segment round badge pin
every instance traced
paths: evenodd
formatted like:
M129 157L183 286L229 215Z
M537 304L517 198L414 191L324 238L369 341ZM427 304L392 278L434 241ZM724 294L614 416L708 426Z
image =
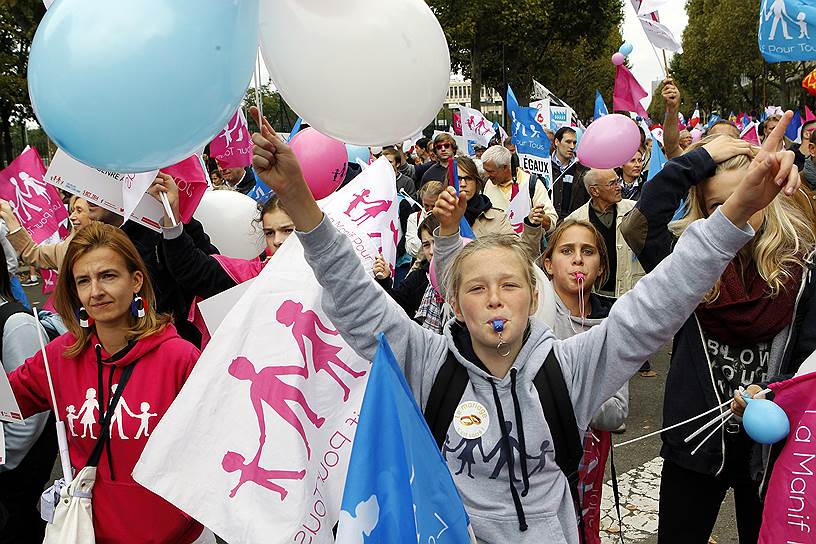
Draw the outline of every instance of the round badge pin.
M487 432L490 422L490 416L485 407L481 403L474 401L466 401L459 405L455 411L453 423L454 429L462 438L469 439L475 439L481 437Z

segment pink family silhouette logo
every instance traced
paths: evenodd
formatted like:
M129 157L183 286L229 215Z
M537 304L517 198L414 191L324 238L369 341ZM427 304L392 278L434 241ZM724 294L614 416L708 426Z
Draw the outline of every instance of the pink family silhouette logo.
M250 382L249 395L258 423L259 431L258 448L252 460L248 462L242 454L229 450L222 459L222 468L229 473L240 472L238 485L230 492L230 497L234 498L239 488L249 481L279 494L284 501L288 491L272 480L302 480L307 471L272 470L261 467L260 461L267 436L267 422L264 413L264 405L268 406L293 428L297 431L305 446L308 458L311 458L311 448L303 424L289 403L299 404L312 426L320 429L326 421L310 407L301 389L282 380L283 376L299 376L305 380L310 378L309 360L315 374L324 371L342 388L344 402L349 399L350 389L340 378L333 367L337 367L356 379L365 375L366 371L356 372L339 357L342 347L328 343L321 338L318 330L328 335L339 336L338 332L325 325L314 311L305 309L302 303L289 300L282 303L276 313L277 321L290 328L304 360L304 366L294 365L268 366L257 371L255 365L245 357L236 357L228 367L229 374L238 380ZM307 349L307 339L310 353Z
M348 400L350 392L349 388L332 367L337 367L355 379L363 377L366 373L365 371L357 372L350 368L339 356L342 347L328 343L319 336L318 329L324 333L333 336L339 336L339 333L323 324L318 315L314 311L304 309L303 303L287 300L279 308L276 315L278 322L292 329L292 334L300 350L305 363L311 360L315 373L324 371L342 388L344 403ZM311 358L307 355L306 342L307 339L311 347Z
M355 194L344 214L350 218L359 226L371 219L375 218L382 213L387 212L391 207L394 201L388 200L375 200L369 201L365 199L370 196L371 192L369 189L365 189L358 194ZM358 217L353 217L352 213L361 205L365 206Z

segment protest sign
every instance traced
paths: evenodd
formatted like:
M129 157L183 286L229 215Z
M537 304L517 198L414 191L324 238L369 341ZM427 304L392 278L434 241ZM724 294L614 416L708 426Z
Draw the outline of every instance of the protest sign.
M519 156L521 168L528 172L542 176L546 179L548 185L552 181L551 172L550 143L542 128L541 124L536 118L541 114L536 108L520 106L511 88L508 86L507 99L508 111L511 119L512 135L512 140Z
M810 0L763 0L760 7L760 22L758 32L758 39L760 51L767 62L800 61L809 61L816 58L816 26L816 5Z
M19 407L15 398L5 371L0 371L0 421L12 423L18 423L23 421Z
M125 212L121 187L128 182L133 183L132 174L123 174L103 171L85 165L74 159L62 150L58 150L51 162L46 175L45 181L58 188L83 198L90 203L122 216ZM164 214L163 205L150 195L144 194L132 212L130 219L157 232L161 232L161 224Z
M43 181L46 172L39 155L34 148L28 147L7 167L0 172L0 197L9 202L21 224L29 233L35 243L42 243L60 231L60 224L68 221L68 214L58 192ZM67 230L63 229L62 235L67 235Z

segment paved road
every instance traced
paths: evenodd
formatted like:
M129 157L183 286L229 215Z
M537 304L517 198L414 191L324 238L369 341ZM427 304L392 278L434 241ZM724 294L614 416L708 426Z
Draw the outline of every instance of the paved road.
M656 544L657 518L659 494L659 478L661 462L659 456L660 441L657 436L616 450L615 457L619 478L625 543ZM662 417L662 402L668 365L668 345L652 359L653 366L658 373L658 378L644 378L635 375L630 384L630 412L626 433L614 436L613 441L621 442L659 429ZM719 544L737 544L735 516L733 498L730 494L726 499L712 537ZM608 482L605 487L603 504L606 514L602 520L602 529L612 529L613 532L602 531L603 543L616 544L620 542L619 534L615 531L618 526L617 517L614 510L611 487ZM28 296L39 303L43 300L39 287L25 288ZM53 477L58 477L60 469L57 464ZM607 483L611 477L607 466Z

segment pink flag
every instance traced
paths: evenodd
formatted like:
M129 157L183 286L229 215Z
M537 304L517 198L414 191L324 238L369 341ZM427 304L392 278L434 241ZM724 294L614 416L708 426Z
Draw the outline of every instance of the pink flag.
M816 373L811 373L769 386L775 393L774 400L787 414L790 425L790 433L780 454L775 463L769 482L759 540L759 544L782 543L814 543L812 532L816 523L816 482L813 477L816 470L816 397Z
M54 187L43 182L46 170L36 149L29 147L6 168L0 172L0 198L8 200L20 222L36 243L41 243L59 231L60 223L68 220L68 214L59 194Z
M806 104L805 106L805 110L806 114L805 118L805 122L809 122L815 120L816 120L816 116L810 109Z
M194 155L181 162L163 169L162 172L173 177L179 187L179 203L181 218L181 222L186 223L191 219L209 185L208 176L200 156Z
M637 81L628 69L623 65L619 65L617 68L613 98L613 109L621 111L635 112L645 119L649 117L640 100L648 96L648 94Z
M221 168L233 168L250 166L252 161L252 150L253 146L246 119L242 110L240 108L226 126L210 144L210 156L216 159Z
M747 127L743 128L741 135L741 139L749 142L754 145L759 146L760 144L757 129L757 123L750 123Z
M462 116L460 112L453 112L453 126L454 134L457 135L462 136L463 132L462 131Z

